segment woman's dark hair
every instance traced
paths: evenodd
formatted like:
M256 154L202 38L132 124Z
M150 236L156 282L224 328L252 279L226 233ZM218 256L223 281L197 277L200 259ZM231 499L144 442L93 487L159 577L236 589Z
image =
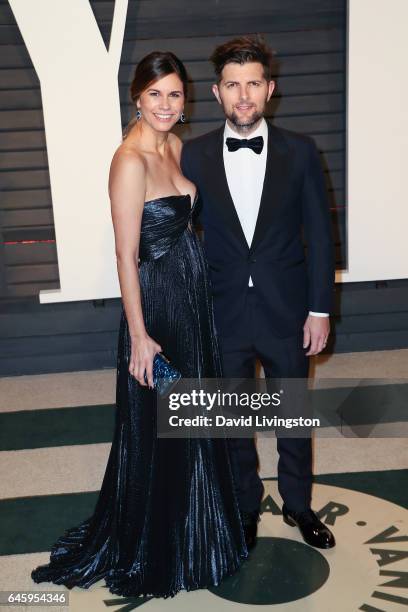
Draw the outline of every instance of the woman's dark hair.
M273 53L261 35L255 36L243 36L235 38L220 45L215 49L210 58L214 68L218 81L220 81L223 68L229 63L234 63L243 64L249 62L258 62L262 64L264 71L264 77L269 82L272 78Z
M136 67L130 87L130 96L135 105L142 92L160 79L171 74L177 74L182 82L185 97L187 97L188 77L184 64L179 60L177 56L171 52L165 52L155 51L143 57ZM131 128L137 120L135 116L128 124L123 133L123 139L125 139Z

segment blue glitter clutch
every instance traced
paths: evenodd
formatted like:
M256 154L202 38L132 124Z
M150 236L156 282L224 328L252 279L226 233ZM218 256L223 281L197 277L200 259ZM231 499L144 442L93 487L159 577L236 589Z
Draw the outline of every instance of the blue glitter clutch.
M157 392L162 397L167 396L171 390L181 377L181 374L162 353L157 353L153 360L153 385ZM147 378L145 374L145 380L147 383Z

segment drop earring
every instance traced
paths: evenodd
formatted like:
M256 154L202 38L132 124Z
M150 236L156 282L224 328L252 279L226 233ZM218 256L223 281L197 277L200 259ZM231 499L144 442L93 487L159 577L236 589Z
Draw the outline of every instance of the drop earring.
M182 112L180 116L180 119L181 123L185 123L186 122L186 118L184 112Z
M142 115L141 111L139 110L137 110L136 114L136 118L138 122L141 119Z

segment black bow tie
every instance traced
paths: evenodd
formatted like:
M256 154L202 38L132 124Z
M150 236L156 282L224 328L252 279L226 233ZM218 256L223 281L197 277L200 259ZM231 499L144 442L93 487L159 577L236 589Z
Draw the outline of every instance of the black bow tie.
M230 152L234 152L241 148L249 148L253 150L256 154L260 154L263 149L264 141L262 136L258 136L250 139L240 139L228 137L226 139L226 144Z

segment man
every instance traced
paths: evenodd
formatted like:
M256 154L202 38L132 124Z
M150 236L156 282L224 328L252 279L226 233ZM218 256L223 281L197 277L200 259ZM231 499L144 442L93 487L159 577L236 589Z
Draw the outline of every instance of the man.
M266 378L307 378L309 356L318 354L326 344L330 329L329 322L334 286L334 253L326 189L318 153L312 138L275 127L264 119L265 107L273 92L275 84L271 77L272 54L263 41L252 37L240 37L217 47L211 58L218 79L212 90L226 117L225 126L188 142L183 147L181 165L183 173L198 186L202 202L200 220L204 230L204 245L209 264L213 292L215 320L220 342L225 378L253 378L256 358L262 363ZM312 463L311 438L288 438L277 435L278 461L278 488L284 503L282 510L284 521L299 528L305 541L316 547L327 548L335 545L334 536L311 509ZM257 469L257 455L254 439L230 439L231 461L248 548L254 547L263 488ZM307 241L307 259L303 247L302 230Z

